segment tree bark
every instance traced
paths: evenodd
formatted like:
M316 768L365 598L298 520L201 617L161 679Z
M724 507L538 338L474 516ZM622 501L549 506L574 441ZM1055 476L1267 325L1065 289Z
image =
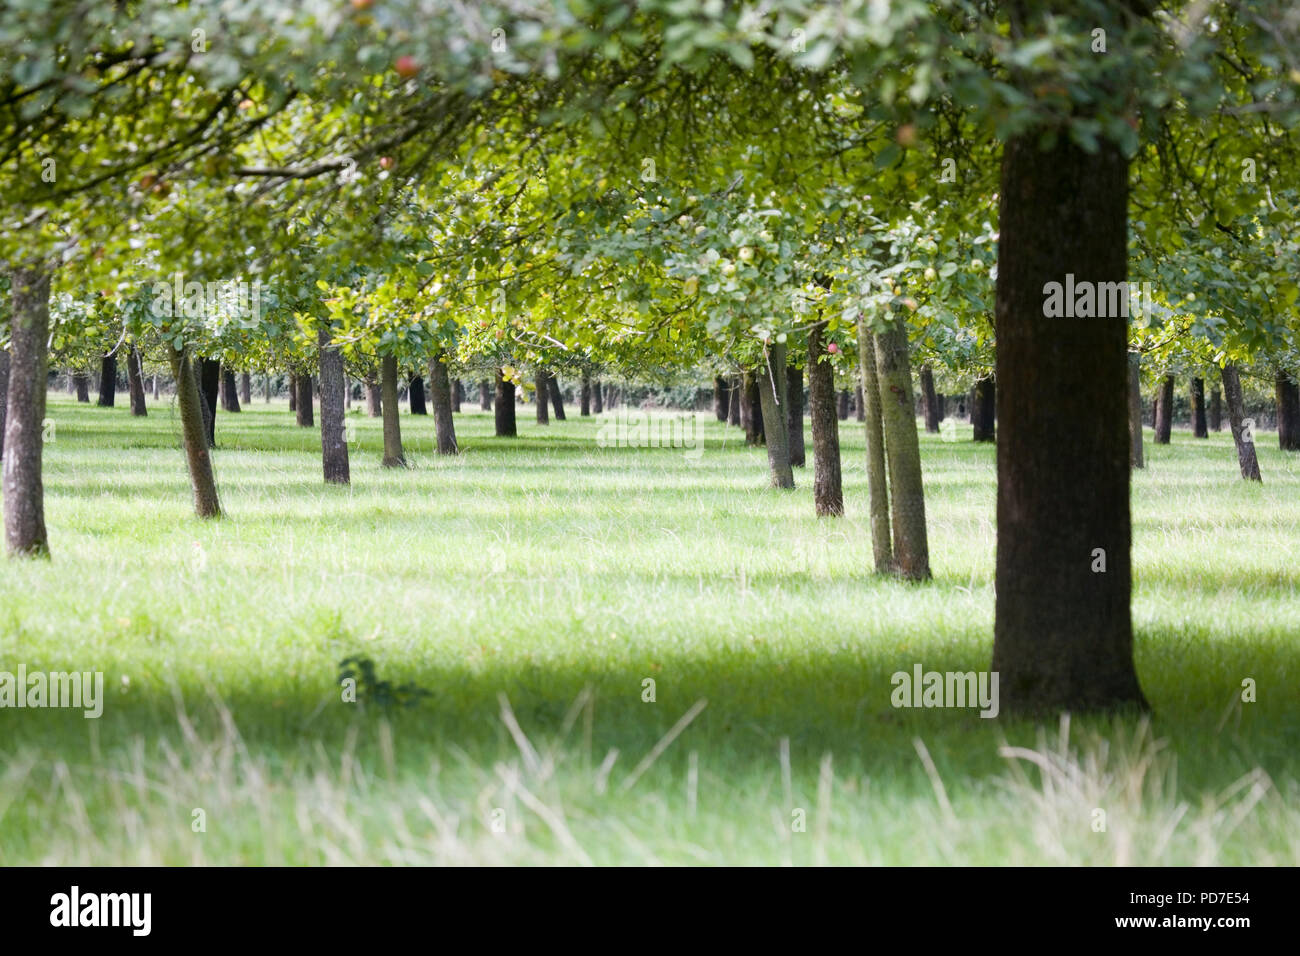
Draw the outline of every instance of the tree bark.
M1221 369L1221 377L1224 399L1227 406L1230 426L1236 447L1241 475L1244 480L1262 481L1254 440L1253 429L1246 429L1244 403L1238 367L1229 363Z
M603 393L601 382L597 379L593 379L592 388L593 414L602 414L604 410Z
M296 422L301 427L314 427L314 377L310 374L298 374L296 380L297 393L296 408Z
M251 405L251 374L248 372L242 372L240 379L240 399L245 406Z
M117 374L117 363L115 354L101 356L101 372L97 405L101 407L113 407L115 403L116 382Z
M0 458L3 458L4 437L7 415L8 393L11 360L9 350L0 348Z
M804 429L804 394L803 369L793 364L789 364L786 371L787 408L786 423L790 462L794 467L806 467L806 455ZM720 420L725 422L726 410L724 406Z
M744 418L746 430L746 445L757 446L763 444L765 440L765 422L763 416L757 374L751 370L745 372L743 377L744 393L744 400L747 407L746 417Z
M223 409L228 412L237 413L241 411L237 382L233 372L227 368L222 371L221 384L221 404Z
M453 379L451 383L452 411L457 414L461 412L461 404L465 399L465 390L461 379Z
M778 488L795 488L790 458L786 418L786 370L787 346L782 343L774 343L769 348L768 363L756 370L759 388L769 465L771 485Z
M411 415L427 415L428 411L425 398L424 380L422 376L416 375L411 378L408 391Z
M939 433L942 414L938 397L935 391L934 378L932 368L928 364L922 366L919 373L922 397L923 410L926 432L935 434Z
M385 468L402 467L406 466L401 436L398 393L398 377L396 356L386 354L381 361L381 403L384 446L382 464Z
M19 267L11 272L10 356L6 394L3 451L3 498L6 550L10 556L49 557L49 547L44 517L42 463L46 398L49 324L50 272L42 267Z
M428 361L428 371L438 453L442 455L457 455L458 449L454 426L453 411L454 386L449 379L448 367L442 360L445 354L442 349L436 349Z
M515 387L514 383L504 378L501 370L497 369L495 382L496 390L495 413L495 433L497 437L516 437L517 431L515 400Z
M847 389L839 391L838 402L838 416L839 420L846 420L849 418L851 409L851 394Z
M728 404L728 414L727 421L730 426L742 427L742 398L741 379L733 375L730 380L730 390Z
M318 331L318 366L320 385L320 417L323 475L326 484L350 484L350 462L345 430L345 397L346 385L343 356L338 346L331 345L331 333L323 328Z
M814 460L814 504L817 517L838 517L844 513L840 452L833 366L826 357L822 341L823 323L817 323L809 330L809 398Z
M588 417L591 415L591 381L590 376L584 373L581 379L580 392L580 417Z
M1161 381L1156 407L1155 428L1155 435L1154 439L1157 444L1169 444L1171 440L1173 402L1175 379L1172 374L1167 374Z
M1277 421L1280 449L1286 451L1300 451L1300 388L1292 378L1283 370L1279 368L1275 380L1275 394L1277 409Z
M1130 448L1130 468L1144 469L1143 428L1140 367L1141 357L1139 353L1131 352L1128 356L1129 367L1128 400L1128 417Z
M547 376L548 390L554 413L554 416L557 421L565 421L566 417L561 390L556 376L548 372Z
M199 387L199 374L187 349L180 351L169 345L170 360L177 393L177 401L183 441L191 483L195 513L200 518L220 517L221 512L215 482L203 409L206 400Z
M156 371L152 376L152 396L154 401L158 401L160 396L159 385L159 375Z
M367 411L368 417L377 418L382 417L382 397L379 383L372 378L365 381L364 386L366 391Z
M713 402L715 417L719 422L725 423L727 419L729 391L723 377L717 375L713 376Z
M82 372L73 374L73 379L75 387L77 400L80 403L89 403L89 386L90 382L89 377L86 373Z
M906 327L902 316L893 318L886 330L876 335L876 361L890 490L894 561L895 570L909 580L927 580L930 574L923 485Z
M996 438L995 413L996 401L995 376L985 376L976 381L973 392L971 418L973 429L973 440L977 442L994 442Z
M875 336L863 316L858 317L858 346L860 374L863 380L864 402L866 406L865 444L868 481L870 525L872 534L873 560L876 573L885 574L892 572L894 565L892 537L890 526L890 510L883 414L883 401L876 361L877 345Z
M492 410L492 384L487 380L483 380L479 382L479 397L480 409L485 412Z
M218 406L221 364L219 360L204 358L197 370L199 374L199 383L204 401L202 407L207 411L204 419L209 447L215 449L215 420Z
M289 397L289 410L296 413L298 391L297 378L296 373L290 372L288 385Z
M1208 432L1203 379L1194 376L1191 380L1191 397L1194 437L1199 438L1208 438Z
M864 422L866 417L863 390L860 384L855 389L853 395L853 403L852 412L857 421Z
M535 379L535 411L536 423L540 425L549 425L549 376L545 369L538 368Z
M142 359L137 347L133 343L127 354L128 386L131 415L138 417L147 416L147 404L143 378Z
M1087 153L1061 134L1052 149L1040 151L1041 130L1031 130L1005 143L1000 190L1000 234L995 316L999 425L995 633L992 669L999 673L1004 712L1038 712L1145 704L1132 655L1129 480L1127 418L1127 319L1046 317L1044 288L1050 282L1127 282L1128 161L1116 145L1103 141L1095 153Z
M1209 414L1209 428L1215 432L1222 431L1222 399L1220 387L1214 384L1211 391Z

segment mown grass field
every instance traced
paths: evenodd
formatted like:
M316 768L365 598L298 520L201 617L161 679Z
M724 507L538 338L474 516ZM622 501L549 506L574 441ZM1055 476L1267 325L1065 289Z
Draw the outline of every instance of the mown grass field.
M1042 727L955 710L893 709L890 675L898 670L986 670L992 648L995 473L992 447L922 435L934 582L920 587L872 575L861 426L843 422L847 518L833 522L813 517L811 460L792 494L767 489L765 453L704 415L704 452L599 447L596 418L540 426L521 408L517 441L493 438L491 416L472 410L456 419L464 454L450 461L434 456L432 419L401 416L411 469L381 470L379 423L356 408L351 489L322 485L318 429L298 429L283 402L218 416L217 474L227 518L205 524L192 517L175 409L163 400L142 420L53 396L54 436L46 451L46 502L53 560L6 563L0 579L0 669L104 671L107 703L98 721L64 710L0 709L0 864L1009 863L1300 864L1300 457L1277 451L1275 434L1259 435L1263 487L1239 481L1229 434L1147 447L1149 468L1133 479L1136 659L1152 717L1080 717ZM353 654L371 658L380 680L415 683L432 696L409 710L343 702L337 665ZM1243 678L1257 682L1257 701L1240 701ZM655 702L642 701L645 679L655 680Z

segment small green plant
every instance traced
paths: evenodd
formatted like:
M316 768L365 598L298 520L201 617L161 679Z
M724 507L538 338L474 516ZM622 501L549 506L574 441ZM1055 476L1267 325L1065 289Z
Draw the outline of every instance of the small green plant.
M364 656L354 655L343 659L339 664L339 683L349 678L356 681L358 692L358 703L373 704L386 709L397 707L410 708L418 705L421 700L432 696L431 692L410 682L394 686L391 681L377 679L373 661Z

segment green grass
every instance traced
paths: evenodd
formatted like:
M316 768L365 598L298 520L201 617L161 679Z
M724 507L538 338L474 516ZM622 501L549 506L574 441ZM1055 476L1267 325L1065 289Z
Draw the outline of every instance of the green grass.
M46 505L53 561L6 563L0 579L0 670L103 670L108 692L102 719L62 710L0 710L0 864L291 863L1300 863L1300 597L1300 470L1261 433L1262 487L1239 481L1229 435L1148 447L1149 467L1133 479L1136 660L1153 717L1084 717L1044 727L953 710L896 710L889 705L893 671L987 669L992 640L995 476L992 447L922 435L934 582L916 587L872 575L860 426L843 422L846 518L821 522L812 515L810 464L792 494L767 489L765 453L744 448L738 432L701 417L708 444L695 462L680 450L599 448L596 418L540 426L521 408L517 441L492 438L492 417L474 410L456 418L463 455L448 461L433 454L432 419L402 415L410 470L381 470L379 423L356 411L351 489L322 485L318 429L297 429L282 402L219 416L216 467L226 518L205 523L193 518L173 407L154 403L146 421L58 397L49 406L56 433L46 452ZM413 710L366 708L340 700L338 662L358 653L371 658L381 679L425 687L433 696ZM708 703L670 743L664 737L701 700ZM1239 701L1245 677L1257 682L1258 702ZM642 702L644 679L656 681L656 702Z

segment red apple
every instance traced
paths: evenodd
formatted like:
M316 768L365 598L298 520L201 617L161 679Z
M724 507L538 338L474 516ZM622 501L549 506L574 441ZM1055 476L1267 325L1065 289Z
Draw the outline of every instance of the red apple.
M398 75L405 79L409 79L418 75L421 69L413 56L407 55L403 55L395 61L394 68Z
M835 343L833 342L828 344L827 349L828 353L834 354L838 352L840 347Z
M388 170L392 169L395 163L392 157L388 156L380 157L379 164L383 170Z
M373 0L351 0L351 4L354 9L360 11L364 11L370 9L373 5Z

